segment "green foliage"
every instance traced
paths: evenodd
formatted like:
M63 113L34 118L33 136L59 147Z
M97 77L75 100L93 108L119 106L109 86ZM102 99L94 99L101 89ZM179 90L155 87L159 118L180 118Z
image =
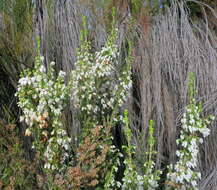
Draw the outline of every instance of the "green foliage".
M83 30L82 28L80 37L81 43L87 41L88 34L87 25L87 21L85 16L82 16L82 22Z
M147 141L147 150L144 157L145 162L142 171L138 174L135 156L135 147L133 143L133 136L128 115L128 110L124 111L124 119L122 120L120 109L127 99L132 85L131 77L132 45L129 41L129 51L122 67L118 62L120 57L118 48L115 43L119 32L114 28L117 15L115 8L111 8L112 12L109 24L111 33L103 48L98 52L94 52L88 39L88 33L86 20L83 16L83 29L81 33L81 46L79 50L75 69L72 74L69 84L65 84L65 72L56 73L52 62L48 68L43 67L43 57L40 57L40 43L38 43L38 56L32 69L28 69L23 72L19 81L17 95L19 99L18 105L24 111L20 119L27 124L25 135L33 138L33 147L36 152L36 158L43 167L42 172L46 172L45 186L37 187L36 180L36 171L40 166L24 159L24 152L22 148L22 143L18 137L17 129L12 125L0 124L0 189L68 189L72 188L94 189L133 189L142 188L146 190L158 188L158 182L161 172L155 168L155 149L154 122L150 119L149 126L149 135ZM18 74L25 68L31 67L33 62L32 57L34 50L33 45L32 2L28 0L0 0L1 25L0 32L0 118L10 121L15 120L11 106L11 99L17 86ZM169 168L168 181L171 189L189 188L187 190L195 190L200 176L197 166L197 155L199 151L199 146L210 133L208 126L213 117L202 118L202 104L195 101L194 74L189 74L189 103L186 107L181 122L181 133L177 143L179 149L176 153L179 161ZM75 157L71 153L71 142L62 122L62 112L69 103L71 96L71 88L73 102L79 113L79 118L83 133ZM120 155L112 143L111 129L123 121L125 125L124 132L128 143L124 148L126 154L124 163L127 167L124 173L123 184L114 180L120 163ZM142 14L143 0L132 0L128 1L132 9L131 12L134 17ZM160 7L158 0L147 0L147 14L159 13ZM187 2L192 15L201 14L201 8L195 3ZM48 7L49 22L52 22L54 4L52 0L46 0L45 3ZM104 7L111 3L111 1L90 1L98 6ZM209 0L204 0L204 2L214 3ZM64 179L66 173L70 175Z
M158 187L158 181L160 180L160 176L162 172L159 170L157 170L153 167L155 167L155 162L154 162L156 151L154 150L155 146L154 128L154 122L155 121L151 120L149 122L149 133L148 142L148 150L146 153L147 157L146 160L147 160L144 164L144 177L143 175L144 181L144 188L148 190L155 189Z
M202 12L201 6L198 4L194 2L187 2L187 5L189 9L191 16L196 16L201 14Z
M0 116L4 118L3 110L7 110L16 116L17 110L14 99L14 94L16 90L17 81L19 78L19 74L25 64L25 67L31 65L31 59L33 50L32 31L32 8L29 0L0 0L0 47L0 75L1 79L0 86ZM9 108L13 107L13 109Z
M146 1L138 0L131 0L131 4L132 10L131 8L132 13L134 16L138 16L140 14L144 14L144 9L147 15L147 12L149 16L160 12L160 9L164 7L166 4L167 6L167 1L161 2L158 1L160 0L144 0Z
M27 46L23 46L32 36L32 9L31 4L29 0L1 0L0 4L2 4L2 21L3 27L1 28L2 32L0 36L0 40L4 40L5 38L9 38L7 39L7 43L13 43L14 47L11 47L11 50L15 50L14 54L18 56L21 56L24 50L32 44L32 40L27 42L30 43L25 45ZM4 45L8 45L3 41L2 41Z
M115 154L115 156L117 157L113 158L113 161L110 171L108 171L105 177L104 181L104 185L103 190L108 190L113 189L113 190L117 189L121 187L121 183L120 182L115 180L115 177L118 171L118 167L120 166L120 157L124 157L123 156L120 152L119 154ZM117 150L116 151L117 153Z
M31 9L30 6L31 8L30 1L28 0L16 0L14 3L14 5L12 10L12 14L14 18L16 30L20 32L24 32L26 28L26 20L31 19L27 17L29 17L31 13Z
M134 15L138 14L140 10L143 5L143 1L141 0L131 0L132 6L132 12Z
M189 75L188 90L189 94L188 92L189 96L189 101L191 104L194 100L195 92L195 84L194 86L195 80L195 74L192 72L190 72Z
M150 120L149 125L149 136L147 141L148 143L148 150L145 155L147 155L142 174L139 174L136 169L136 165L133 156L135 152L135 146L131 145L132 143L132 133L130 128L129 127L128 111L126 110L125 109L124 115L124 119L125 127L124 131L127 139L127 146L122 147L126 150L127 155L124 162L126 166L125 173L124 171L123 185L123 189L136 189L143 188L147 190L152 190L157 188L158 186L158 182L160 179L161 171L155 169L154 154L157 154L154 150L155 143L154 132L154 124L153 120Z
M126 64L118 71L118 50L115 44L117 36L117 31L114 27L103 48L98 52L92 52L90 44L86 39L87 33L83 30L81 40L81 46L78 52L78 57L76 63L75 62L76 69L71 72L70 86L72 86L73 100L76 107L80 112L79 117L83 132L81 142L82 142L81 147L86 145L85 140L89 137L90 131L95 130L97 126L104 124L109 120L108 128L114 126L117 122L121 121L121 117L119 117L119 110L127 98L132 84L131 77L131 62L130 55L126 60ZM100 180L96 177L87 183L87 175L94 169L88 166L91 166L89 162L83 165L79 165L71 169L71 175L75 174L82 179L81 185L76 181L77 177L72 178L77 187L83 187L87 188L91 184L95 184L99 190L103 185L104 189L115 188L121 185L114 180L119 164L119 159L116 152L116 148L110 146L109 150L107 154L112 155L113 159L107 159L104 161L109 169L104 173L105 179ZM95 153L93 159L96 159L97 155ZM108 142L103 144L109 145ZM115 13L113 9L113 17ZM107 134L107 136L111 136L111 134ZM83 155L83 153L79 153L79 155ZM91 164L95 164L94 160ZM93 158L89 158L90 161Z
M129 125L128 110L125 110L124 113L124 125L125 123L124 133L126 136L127 142L127 146L123 146L123 148L125 151L127 155L124 161L124 163L126 166L126 168L124 172L123 184L123 188L126 189L137 189L139 182L140 184L142 180L142 176L139 175L136 170L136 166L133 160L133 155L135 152L135 146L132 145L132 136L133 136L130 128Z

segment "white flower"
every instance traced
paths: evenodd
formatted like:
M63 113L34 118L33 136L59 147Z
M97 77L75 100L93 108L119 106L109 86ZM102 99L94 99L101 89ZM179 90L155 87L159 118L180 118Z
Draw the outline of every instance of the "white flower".
M191 182L192 186L195 187L197 186L197 182L194 180L192 181Z
M181 119L182 124L186 124L187 121L186 118L182 118L184 119Z
M183 129L187 129L189 127L185 124L183 124L182 127Z
M66 74L65 72L61 71L59 73L59 77L64 78Z
M29 128L27 128L25 132L25 136L31 136L32 133L31 132Z
M20 122L24 121L25 117L24 116L20 116Z
M205 137L207 137L210 133L210 129L206 128L201 128L200 131L203 135Z
M46 72L46 70L44 66L42 65L39 69L40 72ZM35 80L35 79L34 78L34 80Z
M194 118L193 120L192 118L189 122L190 124L194 124L195 122Z
M50 169L50 164L49 163L45 163L44 168L46 169Z
M24 77L24 78L19 79L19 84L22 86L24 86L28 84L29 82L29 78L28 77Z
M58 137L57 142L60 146L61 145L63 141L60 137L59 139Z
M143 177L141 175L137 175L137 180L139 181L143 180Z
M56 65L54 64L56 63L52 61L50 64L52 66Z
M69 145L68 144L64 144L63 147L67 150L69 150Z
M188 144L186 141L183 141L182 144L182 146L186 148Z
M201 138L199 138L199 143L203 144L201 143L203 143L203 139Z
M43 63L44 59L44 56L40 56L40 59Z
M181 156L181 152L180 151L176 151L176 154L179 158Z

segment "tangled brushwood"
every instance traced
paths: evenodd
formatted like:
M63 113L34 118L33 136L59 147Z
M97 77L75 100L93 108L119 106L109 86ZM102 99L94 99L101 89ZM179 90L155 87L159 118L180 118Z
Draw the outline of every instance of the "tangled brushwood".
M119 165L119 154L117 149L112 143L112 129L118 121L121 122L121 118L120 108L127 99L132 85L130 59L126 59L126 64L117 73L118 63L118 51L115 42L118 30L114 29L101 51L91 54L90 43L84 40L78 53L78 57L75 70L71 71L71 78L66 86L64 81L65 73L61 70L56 77L53 67L55 62L50 62L50 66L46 69L43 65L44 58L41 56L36 57L34 70L24 70L19 81L17 96L19 100L18 104L24 114L20 117L20 121L26 123L28 127L24 135L34 137L32 148L38 152L44 165L44 172L50 175L53 174L53 181L56 181L56 174L60 175L59 177L67 176L63 184L68 187L72 186L75 189L87 188L99 186L105 186L105 188L113 187L120 183L116 183L114 179ZM82 128L81 136L79 139L81 145L74 151L70 145L71 140L61 121L61 115L71 98L74 104L79 111L78 117ZM54 187L60 187L56 183Z
M35 0L0 0L0 51L0 189L8 190L128 190L212 190L216 188L217 158L215 118L217 111L217 49L216 24L215 3L204 4L210 0L183 0L115 0L110 1L102 0L47 1ZM37 44L35 33L40 36Z
M31 136L34 138L32 147L39 155L44 167L43 171L49 178L49 184L51 188L68 189L72 188L76 190L97 188L110 189L121 189L125 190L136 189L154 190L158 188L162 173L161 171L155 168L155 150L154 127L152 119L149 125L149 136L147 140L148 147L143 168L138 170L137 164L133 158L136 148L132 143L132 133L128 116L128 111L126 110L123 117L120 109L129 96L130 90L132 85L131 74L130 58L126 59L125 65L118 71L118 50L115 44L118 30L114 29L108 39L104 47L98 52L92 53L90 43L85 40L81 43L75 70L71 71L71 77L67 85L65 83L65 73L61 71L56 75L53 67L55 63L51 62L50 66L46 69L43 65L44 58L38 55L35 60L35 67L31 70L25 70L22 74L19 82L17 94L19 100L18 104L24 113L19 120L26 123L28 127L25 132L25 136ZM190 96L189 103L186 107L181 122L181 131L180 138L176 141L179 148L176 153L178 160L176 164L168 166L167 183L167 189L194 190L198 190L198 180L202 177L197 168L197 158L199 150L199 144L203 142L203 138L209 135L210 130L207 126L213 118L209 117L206 119L201 118L202 109L201 104L196 104L194 97L194 81L190 75L190 80L189 85L189 92ZM64 109L71 99L79 112L78 116L82 130L79 140L79 147L74 151L71 144L71 139L61 121L61 116ZM124 125L124 133L128 143L122 148L125 150L123 163L126 167L123 176L122 181L116 181L116 177L120 163L120 159L123 155L119 151L112 143L113 139L112 134L112 129L118 124Z

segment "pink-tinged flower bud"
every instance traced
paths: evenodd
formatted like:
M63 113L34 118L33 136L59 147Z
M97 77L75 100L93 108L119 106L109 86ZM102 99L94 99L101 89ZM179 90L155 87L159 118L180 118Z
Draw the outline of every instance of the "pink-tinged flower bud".
M31 136L32 134L29 128L27 128L25 132L25 136Z

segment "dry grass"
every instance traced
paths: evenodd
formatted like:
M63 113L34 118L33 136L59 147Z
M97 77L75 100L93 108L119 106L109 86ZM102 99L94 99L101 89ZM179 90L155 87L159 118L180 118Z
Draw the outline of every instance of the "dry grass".
M197 20L197 23L191 21L184 3L173 3L170 8L166 10L165 14L161 14L153 18L149 34L144 37L141 37L135 51L136 52L135 63L135 75L137 79L135 83L138 97L132 107L135 111L135 104L139 105L136 111L140 118L135 118L134 126L136 137L136 142L138 149L138 154L140 158L146 146L146 141L148 122L150 119L154 119L155 123L157 143L157 155L156 160L158 168L164 168L166 164L175 162L175 149L176 151L175 141L180 129L180 120L183 109L188 101L187 89L188 77L188 72L194 72L196 75L196 88L197 94L196 99L203 102L204 115L211 113L216 116L217 65L217 41L216 37L203 20ZM213 129L210 137L205 140L205 144L201 148L200 160L199 167L203 175L208 174L213 175L213 168L215 168L217 159L216 135L215 122L209 127ZM204 177L202 189L206 189L204 185L211 177ZM217 181L212 181L211 184L215 184Z
M216 35L212 29L216 29L216 10L201 3L203 15L203 18L191 20L184 3L172 3L171 7L165 10L165 14L160 14L151 18L142 14L139 16L136 24L129 23L130 11L127 1L119 1L124 3L122 7L120 3L116 5L120 11L118 24L119 32L119 38L117 42L123 56L126 56L127 39L131 39L135 42L133 72L134 87L130 101L127 106L130 110L135 141L137 148L137 153L138 159L142 162L144 150L146 149L146 140L148 128L148 121L152 118L155 122L155 127L157 142L157 155L156 160L158 168L165 168L166 164L175 162L176 159L175 154L176 149L175 140L179 134L180 126L180 120L184 107L188 101L187 91L188 73L193 71L196 75L196 82L197 100L203 101L204 115L211 113L216 116L217 111L216 107L217 101L217 39ZM41 53L45 56L46 64L54 60L57 64L57 70L62 69L68 73L74 68L74 64L76 60L76 50L79 46L79 42L81 25L81 15L86 15L88 19L88 25L89 37L93 45L94 49L98 49L102 46L106 39L109 22L109 17L105 18L103 9L97 9L98 3L94 4L95 0L87 1L76 0L74 1L57 1L38 1L34 15L34 32L41 37ZM22 56L14 56L9 50L14 44L10 38L4 38L12 35L7 32L6 35L0 35L1 41L0 50L3 49L0 53L0 72L9 76L11 85L15 88L18 77L18 73L24 66L26 60L31 64L31 58L26 50L32 46L26 38L24 46L29 47L23 49L18 47L19 52L16 55L22 52ZM203 175L201 186L201 190L210 190L215 188L217 183L216 174L217 157L216 122L209 127L212 128L211 136L205 140L205 144L201 148L200 160L199 167ZM65 114L65 122L72 136L76 138L80 131L79 123L76 119L76 110L70 105ZM2 29L2 15L0 12L0 29ZM211 5L215 9L213 1ZM14 63L12 64L1 64L6 63ZM110 12L107 7L106 11Z

